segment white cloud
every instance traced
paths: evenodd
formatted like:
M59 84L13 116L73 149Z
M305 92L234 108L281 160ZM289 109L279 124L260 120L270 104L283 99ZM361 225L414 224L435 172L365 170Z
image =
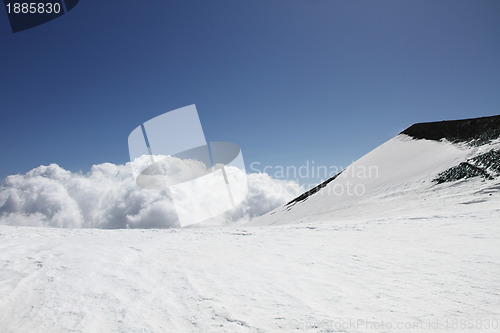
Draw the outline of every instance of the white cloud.
M119 165L106 163L96 165L86 174L69 172L56 164L36 168L23 175L8 176L0 189L0 224L26 226L45 226L75 228L166 228L179 226L177 214L168 189L156 190L144 189L136 185L131 169L130 163ZM304 189L294 182L273 179L266 174L247 174L248 184L248 194L239 206L216 219L219 224L240 223L263 214L272 209L287 202L301 193Z

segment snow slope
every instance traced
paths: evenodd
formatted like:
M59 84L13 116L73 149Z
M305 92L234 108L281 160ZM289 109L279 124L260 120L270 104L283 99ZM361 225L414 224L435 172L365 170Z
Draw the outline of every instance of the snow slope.
M466 143L451 143L445 140L438 141L421 139L417 140L402 133L380 146L346 168L340 175L319 191L303 200L280 207L252 221L250 225L268 225L315 221L386 217L400 217L404 218L478 214L488 214L492 218L500 219L500 178L485 182L480 178L474 178L440 184L433 182L438 174L465 161L469 158L500 148L500 143L498 139L480 146L472 146Z

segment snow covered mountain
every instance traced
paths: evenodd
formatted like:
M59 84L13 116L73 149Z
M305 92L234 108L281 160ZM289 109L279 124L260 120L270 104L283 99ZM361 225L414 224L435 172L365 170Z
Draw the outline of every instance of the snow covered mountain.
M497 332L500 328L500 182L498 160L500 117L464 121L415 125L363 157L328 182L252 222L253 226L176 229L128 229L114 230L41 228L0 225L0 332L344 332Z
M340 220L366 218L391 217L422 219L439 216L456 216L487 215L500 221L500 116L473 119L416 124L364 156L337 175L286 204L252 221L251 225L269 225L330 220Z

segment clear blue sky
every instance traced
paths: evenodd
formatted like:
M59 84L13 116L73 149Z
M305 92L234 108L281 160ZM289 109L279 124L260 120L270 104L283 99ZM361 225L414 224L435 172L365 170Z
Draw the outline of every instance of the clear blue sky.
M196 103L208 141L233 141L241 146L247 165L254 161L272 165L300 165L311 159L320 164L345 166L414 123L500 114L500 0L337 1L333 0L142 0L81 0L77 7L62 17L32 29L12 35L4 9L0 9L0 110L1 114L0 149L1 153L0 176L25 172L42 164L56 163L69 170L87 172L93 164L105 162L124 163L128 161L127 137L131 130L143 122L166 111Z

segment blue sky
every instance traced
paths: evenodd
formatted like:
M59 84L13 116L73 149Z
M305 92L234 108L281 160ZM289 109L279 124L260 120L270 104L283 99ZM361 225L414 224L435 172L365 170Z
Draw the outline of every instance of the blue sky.
M345 166L414 123L500 114L500 1L421 0L415 1L253 0L117 1L82 0L71 12L46 24L15 34L11 33L6 13L0 11L0 110L2 129L0 133L0 177L25 172L42 164L57 163L65 169L88 171L93 164L108 162L121 164L128 161L127 136L137 125L157 115L187 105L196 104L208 141L232 141L240 145L247 165L256 161L264 165L300 165L313 160L316 164Z

